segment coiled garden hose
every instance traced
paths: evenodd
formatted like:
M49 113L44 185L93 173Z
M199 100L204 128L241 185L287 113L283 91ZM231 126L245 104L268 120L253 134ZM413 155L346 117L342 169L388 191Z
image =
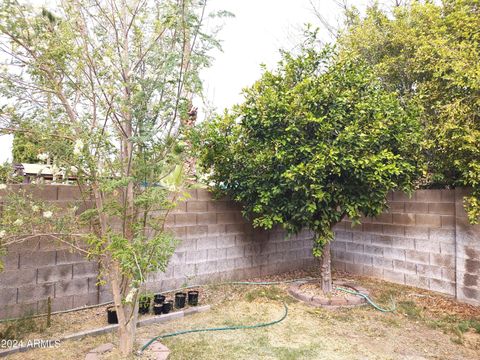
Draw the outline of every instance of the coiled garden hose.
M192 333L217 331L241 330L258 328L270 326L277 324L284 320L288 314L288 308L285 302L283 302L284 308L284 312L281 318L270 322L254 324L255 325L236 325L224 327L218 327L183 330L157 336L148 341L140 350L140 353L146 349L154 342L158 340L185 334ZM227 282L220 283L215 285L277 285L287 283L316 280L320 278L313 278L312 277L299 279L268 282L247 282L243 281ZM359 296L364 297L366 301L376 309L382 312L390 312L395 311L395 306L391 309L383 309L374 303L369 297L369 296L358 291L338 287L335 289ZM206 285L193 285L181 288L182 289L200 287ZM161 293L167 293L181 289L175 289L163 292Z

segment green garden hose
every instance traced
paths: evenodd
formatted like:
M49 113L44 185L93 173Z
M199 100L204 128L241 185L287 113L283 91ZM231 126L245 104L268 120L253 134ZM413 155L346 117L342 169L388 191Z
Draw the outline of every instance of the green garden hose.
M393 297L392 299L392 303L393 305L391 309L384 309L380 307L371 300L368 295L367 295L355 290L352 290L340 287L336 287L336 289L344 292L362 297L373 307L377 310L385 313L390 312L394 312L396 309L396 305L393 301Z
M270 322L254 324L255 325L238 325L223 327L218 327L183 330L179 331L157 336L148 341L140 350L141 353L150 346L154 342L157 340L176 336L191 333L217 331L240 330L251 329L271 326L279 323L287 317L288 313L288 308L285 302L283 302L284 308L284 312L281 318ZM267 282L246 282L244 281L228 282L221 283L216 285L276 285L284 283L290 283L295 282L315 280L319 278L303 278L301 279ZM369 297L369 296L360 292L339 287L335 289L365 298L368 303L381 312L390 312L395 311L395 306L391 309L383 309L374 303ZM199 287L205 285L190 285L192 286L183 287L182 289L189 288ZM177 289L163 292L161 293L167 293L181 289Z
M284 308L284 312L281 318L270 322L254 324L255 325L238 325L222 327L205 328L186 330L184 330L157 336L148 341L141 349L140 352L142 352L156 340L191 333L205 332L216 331L239 330L259 328L274 325L281 322L287 317L288 313L288 309L287 305L283 302Z

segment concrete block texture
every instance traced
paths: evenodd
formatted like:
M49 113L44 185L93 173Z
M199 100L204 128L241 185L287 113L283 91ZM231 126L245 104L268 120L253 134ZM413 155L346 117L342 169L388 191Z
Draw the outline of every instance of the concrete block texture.
M462 203L466 190L423 190L415 192L410 196L399 192L389 193L387 210L375 218L363 218L362 224L355 226L347 219L334 226L336 240L332 244L333 267L341 270L456 295L459 300L480 305L480 226L469 225ZM168 217L167 229L179 239L179 244L165 273L152 274L149 278L148 289L155 292L175 288L186 282L195 283L241 279L303 268L314 263L312 252L312 233L306 230L290 237L278 226L269 231L254 228L241 215L241 206L227 199L213 200L209 192L203 188L189 191L191 197L177 206ZM95 285L99 267L80 254L50 242L48 246L40 246L36 240L14 245L2 258L6 269L0 273L0 318L44 311L46 302L49 296L55 309L65 309L112 300L108 287ZM56 186L17 187L41 199L60 203L64 206L89 196L76 187Z
M7 270L0 272L0 291L3 291L4 288L15 288L26 285L36 284L37 273L37 269L33 269L29 268L31 269Z
M34 252L27 252L20 254L20 263L19 268L36 268L54 265L56 264L56 251L36 251Z
M333 264L343 271L358 273L362 270L364 275L381 278L386 280L432 290L455 296L459 300L480 306L480 225L470 225L463 204L463 199L468 193L468 189L456 189L454 190L418 190L410 196L399 192L392 192L388 199L388 208L385 213L375 218L363 218L363 225L354 231L348 226L335 228L335 240L332 247Z
M0 294L0 307L2 307L6 305L15 304L17 303L17 288L4 288L6 289L1 289Z
M69 264L56 265L47 267L39 268L37 274L37 282L38 284L55 282L63 280L68 280L72 278L73 274L72 270L74 266L78 266L84 264L82 263L73 265Z
M278 226L270 231L255 229L242 217L239 205L225 199L213 200L208 190L198 189L189 191L191 197L180 204L171 212L166 223L168 231L179 239L179 244L165 272L149 275L147 287L152 291L169 290L186 282L197 283L253 277L290 270L299 269L313 262L311 232L303 231L294 236L289 236ZM4 256L5 270L0 275L0 287L2 291L0 298L0 305L10 308L0 313L0 317L15 314L21 314L24 309L33 312L45 312L48 297L52 298L52 305L56 311L111 300L111 294L108 288L97 286L98 264L88 260L81 254L53 243L46 247L40 247L38 241L18 245ZM65 186L53 186L41 193L43 199L59 202L66 206L86 196L78 188ZM366 256L360 259L371 265L371 260ZM381 250L371 248L371 252L377 254ZM346 238L351 240L352 235L346 232ZM387 223L391 215L384 216ZM28 190L37 194L37 189ZM353 256L346 257L353 262ZM367 238L364 242L371 242ZM354 231L360 230L357 226Z

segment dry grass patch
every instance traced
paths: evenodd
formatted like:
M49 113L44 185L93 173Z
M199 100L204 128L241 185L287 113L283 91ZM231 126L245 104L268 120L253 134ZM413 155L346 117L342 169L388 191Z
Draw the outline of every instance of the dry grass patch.
M289 310L288 317L279 324L257 329L195 333L169 338L163 341L172 351L170 359L285 359L433 359L480 359L479 308L459 303L442 295L426 291L367 278L336 274L337 279L352 280L369 289L374 300L384 307L390 307L392 296L398 306L395 313L381 313L368 306L349 309L331 310L310 307L289 297L286 291L287 285L262 286L232 285L220 284L199 289L201 303L213 305L212 310L166 323L139 328L138 339L149 339L155 336L186 329L240 325L249 325L276 320L284 314L283 302L287 303ZM81 359L88 351L105 342L116 343L116 334L86 338L80 341L64 342L59 349L43 349L15 355L9 358L16 360L43 359ZM48 331L51 335L68 333L105 324L105 310L101 308L59 316L53 319L52 326ZM292 273L252 280L273 281L318 275L314 271ZM104 359L118 359L118 352L105 354ZM33 334L24 333L25 338L32 338ZM39 338L48 338L42 332ZM143 356L148 359L148 352Z

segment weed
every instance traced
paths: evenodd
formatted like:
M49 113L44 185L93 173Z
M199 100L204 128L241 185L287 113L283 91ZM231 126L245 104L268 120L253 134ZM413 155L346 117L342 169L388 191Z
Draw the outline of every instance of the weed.
M462 333L464 333L468 331L470 327L470 321L462 321L457 324L457 326L458 330Z
M404 314L411 318L416 319L421 319L422 317L422 310L412 301L403 301L398 303L398 310L399 312Z
M472 328L476 331L476 333L480 334L480 321L478 320L472 320L471 327Z
M315 351L313 346L312 346L300 349L294 349L286 347L277 347L273 349L273 353L274 353L276 358L280 360L296 360L302 358L310 358L312 354L313 355Z
M442 329L444 333L453 333L459 335L467 332L471 329L480 334L480 321L476 319L462 320L456 316L452 315L447 315L440 319L431 319L427 320L427 325L434 329Z
M21 318L4 324L2 329L0 329L0 338L8 340L18 340L23 338L27 334L34 332L44 332L44 325L39 325L36 320L30 315L26 315Z
M392 300L392 299L396 299L400 297L402 295L401 294L400 290L393 288L388 288L381 291L379 291L375 292L375 299L377 303L382 304L391 304Z
M453 332L455 336L452 338L451 339L454 343L461 344L463 345L464 341L464 339L463 332L457 327L456 326L453 330Z
M451 341L456 344L463 345L463 338L461 337L453 337L452 336Z

